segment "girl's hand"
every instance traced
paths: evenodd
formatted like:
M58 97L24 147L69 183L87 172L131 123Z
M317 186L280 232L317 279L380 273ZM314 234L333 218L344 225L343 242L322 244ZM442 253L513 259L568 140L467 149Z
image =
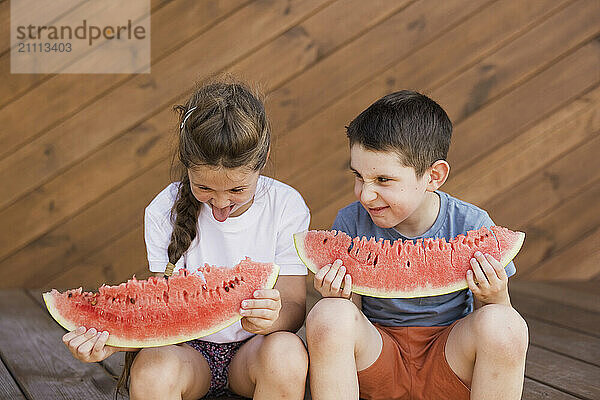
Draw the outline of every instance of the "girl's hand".
M342 261L338 259L332 264L326 265L317 271L314 280L314 288L324 297L340 297L348 299L351 297L352 280L350 275L346 274L346 268L342 265Z
M111 346L106 346L105 344L109 336L108 332L97 332L96 329L92 328L88 330L84 327L79 327L78 329L65 334L62 339L66 346L76 359L85 362L96 362L101 361L120 350L118 348Z
M466 278L469 288L477 300L484 304L503 304L511 306L508 291L508 278L506 272L498 260L488 254L483 255L481 252L476 252L475 257L470 260L472 271L468 269Z
M243 318L241 319L242 328L251 333L261 334L268 330L275 322L279 317L279 313L282 306L280 292L276 289L263 289L254 292L254 298L242 301L240 312Z

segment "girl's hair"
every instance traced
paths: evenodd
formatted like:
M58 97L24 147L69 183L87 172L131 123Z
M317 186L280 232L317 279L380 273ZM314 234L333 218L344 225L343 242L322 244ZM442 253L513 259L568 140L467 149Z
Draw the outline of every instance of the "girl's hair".
M205 166L229 168L245 167L254 171L261 170L266 164L270 147L271 133L261 96L245 84L230 79L214 81L199 86L195 91L185 105L175 105L174 110L179 113L180 125L178 140L178 151L174 154L172 168L180 182L176 199L171 210L171 218L173 230L168 248L169 263L175 264L187 250L197 234L196 227L200 204L193 195L187 171L197 166ZM124 370L117 383L117 395L122 388L127 387L130 369L137 352L126 352Z

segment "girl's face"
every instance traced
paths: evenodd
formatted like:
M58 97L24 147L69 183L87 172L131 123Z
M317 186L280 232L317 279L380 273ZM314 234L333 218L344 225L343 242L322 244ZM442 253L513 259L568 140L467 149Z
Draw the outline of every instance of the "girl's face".
M353 145L351 149L351 159L350 168L355 175L354 191L357 198L370 215L374 223L381 228L394 228L398 229L404 224L410 225L419 219L428 187L428 173L424 174L421 178L417 177L414 168L405 166L400 161L398 155L393 152L377 151L370 151L359 145Z
M221 222L225 221L228 217L235 217L240 215L250 208L256 189L260 171L254 171L244 167L230 169L230 168L206 166L197 166L188 169L188 174L193 195L199 201L205 203L211 207L214 218Z

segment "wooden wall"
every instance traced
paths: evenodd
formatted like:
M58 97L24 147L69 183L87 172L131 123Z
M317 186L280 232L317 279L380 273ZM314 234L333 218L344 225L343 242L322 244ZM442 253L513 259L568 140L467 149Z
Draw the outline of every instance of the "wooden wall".
M299 189L312 211L312 228L329 228L337 210L353 200L351 175L347 171L348 151L343 127L369 104L386 93L403 88L417 89L431 96L447 110L455 126L450 155L451 177L444 190L485 208L499 224L528 232L525 247L517 259L519 279L598 279L600 275L600 134L600 0L398 0L290 0L286 1L192 0L152 0L152 73L148 75L11 75L8 48L9 1L0 2L1 42L0 55L0 274L0 287L93 287L103 282L116 283L146 271L142 209L169 181L169 154L178 120L170 107L186 98L195 80L220 71L234 71L246 79L260 82L268 97L268 110L276 136L271 174Z

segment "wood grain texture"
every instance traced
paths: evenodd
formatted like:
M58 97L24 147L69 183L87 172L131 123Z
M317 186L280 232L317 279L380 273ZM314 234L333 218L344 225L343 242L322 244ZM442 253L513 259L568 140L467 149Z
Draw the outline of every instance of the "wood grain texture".
M10 373L7 369L5 365L0 361L0 398L5 399L25 400L26 399L15 381Z
M600 397L600 386L597 385L597 378L600 373L600 367L575 360L534 346L530 346L528 352L525 373L526 376L539 381L541 380L562 391L586 399L594 399Z
M600 314L561 303L559 298L552 300L544 299L513 291L511 294L511 300L513 307L527 319L530 317L565 328L571 329L600 339Z
M74 358L62 343L61 338L66 331L52 320L48 313L43 310L23 290L0 291L0 349L3 360L17 378L27 397L41 399L61 398L80 399L86 398L103 399L111 399L114 387L114 381L100 365L83 363Z
M338 210L354 200L352 178L347 169L349 155L343 126L376 99L392 91L407 88L422 91L438 101L450 115L456 128L450 152L451 178L441 189L486 209L497 223L527 232L527 240L517 259L518 279L600 279L596 247L600 213L596 202L600 180L593 163L600 148L598 108L600 101L600 2L587 0L487 1L450 0L435 6L424 0L385 1L319 0L281 2L272 0L232 0L182 1L152 0L152 74L143 75L9 75L8 24L0 24L0 95L0 224L0 272L5 276L0 287L79 286L96 287L101 281L118 282L145 270L144 245L140 235L144 207L169 181L169 152L173 144L177 119L170 107L188 97L194 82L216 72L231 71L259 84L266 93L267 110L274 127L271 175L299 189L312 211L312 228L329 228ZM10 1L0 1L0 21L10 22Z
M128 74L91 74L86 77L86 85L80 85L83 76L79 74L56 74L0 109L0 126L19 126L20 136L8 131L0 132L0 157L4 157L15 149L34 139L84 108L102 96L106 96L121 85L135 76ZM209 28L245 3L231 0L207 1L200 2L185 0L170 3L152 13L151 60L152 64L168 56L172 52Z

